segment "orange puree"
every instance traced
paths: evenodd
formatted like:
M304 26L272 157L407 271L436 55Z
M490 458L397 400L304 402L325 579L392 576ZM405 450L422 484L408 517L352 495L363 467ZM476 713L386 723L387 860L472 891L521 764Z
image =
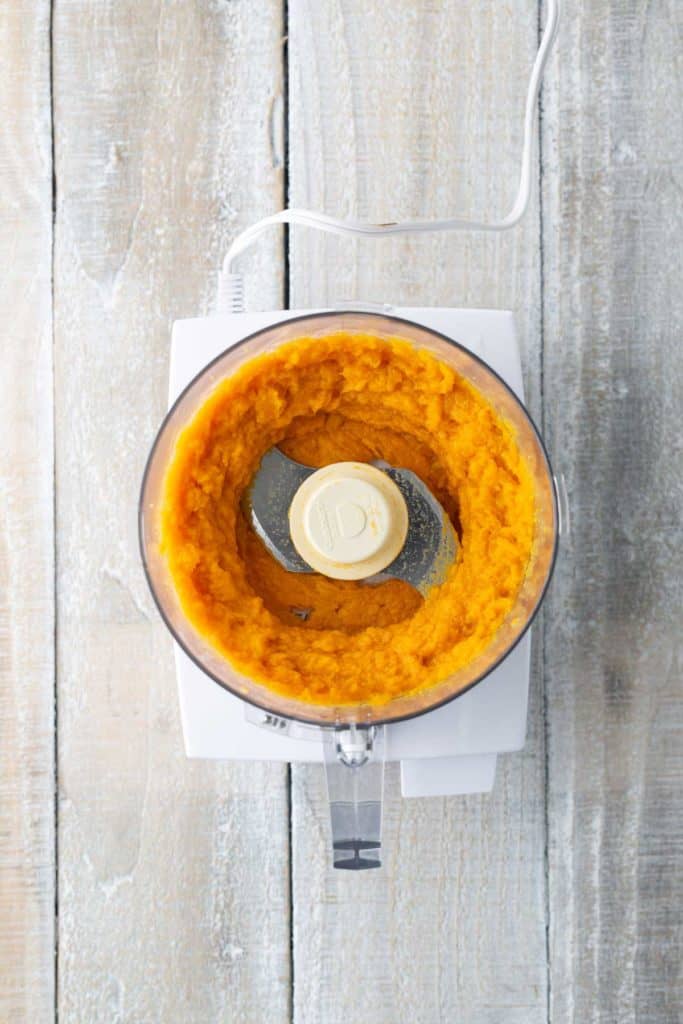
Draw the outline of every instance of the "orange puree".
M465 665L486 648L513 604L528 563L534 531L534 484L511 429L477 390L443 362L401 340L340 332L315 339L301 338L250 361L218 385L179 437L163 490L162 547L184 612L200 633L240 672L287 696L318 704L382 703L435 683ZM332 580L318 575L288 573L272 558L244 518L240 503L265 451L276 443L294 459L316 467L337 461L381 459L419 474L447 510L461 539L458 558L444 583L423 599L407 583L392 581L377 585Z

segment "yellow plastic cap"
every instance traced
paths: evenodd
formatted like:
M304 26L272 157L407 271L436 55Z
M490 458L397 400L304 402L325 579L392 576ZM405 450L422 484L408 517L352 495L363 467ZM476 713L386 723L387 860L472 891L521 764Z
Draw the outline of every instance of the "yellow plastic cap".
M308 477L296 492L289 510L290 535L299 555L316 571L331 578L353 580L362 579L383 571L397 557L404 545L408 529L408 511L404 498L394 481L377 467L365 463L345 462L326 466Z

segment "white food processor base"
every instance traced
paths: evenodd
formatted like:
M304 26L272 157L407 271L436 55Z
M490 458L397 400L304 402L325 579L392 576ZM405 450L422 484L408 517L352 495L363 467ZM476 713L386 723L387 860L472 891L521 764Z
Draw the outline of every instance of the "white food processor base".
M401 786L404 797L435 796L490 792L494 782L497 754L521 749L525 742L530 660L530 632L487 678L456 700L423 716L386 726L386 761L401 761ZM282 719L250 706L215 683L176 645L175 657L185 749L188 756L213 759L300 762L324 762L323 745L319 729ZM521 366L513 316L509 311L435 308L373 307L358 303L348 308L382 313L423 324L455 340L488 363L523 400ZM239 313L176 321L173 328L170 374L170 403L213 358L241 339L273 323L314 312L306 309L260 313Z

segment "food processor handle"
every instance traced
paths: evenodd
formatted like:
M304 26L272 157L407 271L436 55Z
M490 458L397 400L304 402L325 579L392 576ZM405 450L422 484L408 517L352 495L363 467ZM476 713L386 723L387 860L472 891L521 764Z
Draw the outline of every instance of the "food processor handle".
M325 731L323 741L332 833L333 867L347 870L364 870L381 866L381 837L385 736L385 726L366 726L347 723Z

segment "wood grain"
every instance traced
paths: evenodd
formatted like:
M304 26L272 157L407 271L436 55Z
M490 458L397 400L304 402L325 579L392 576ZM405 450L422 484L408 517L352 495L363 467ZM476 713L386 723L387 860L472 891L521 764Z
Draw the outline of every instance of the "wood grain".
M142 574L136 539L136 502L144 461L165 409L171 320L209 310L221 255L234 231L282 204L282 155L276 143L281 129L282 29L280 5L112 2L57 4L54 24L57 205L55 264L56 407L59 645L59 1021L77 1023L289 1021L288 794L284 767L187 762L183 752L170 639L155 612ZM281 264L274 239L259 249L251 265L259 302L270 308L282 302Z
M291 797L282 767L187 762L182 751L170 642L156 615L138 564L135 505L144 458L165 408L171 320L209 309L222 252L240 227L284 204L283 83L289 70L289 202L371 219L506 211L517 181L524 93L538 32L536 4L451 4L438 0L369 5L357 0L289 0L286 26L280 1L201 4L68 0L50 5L0 4L0 110L11 129L0 137L0 313L6 326L0 392L0 1021L81 1024L347 1023L367 1016L380 1024L550 1024L678 1024L683 1014L683 688L681 684L681 408L683 396L682 190L683 10L673 0L567 1L556 59L544 93L539 206L505 239L460 236L349 242L290 229L290 304L304 307L342 299L515 308L520 328L528 397L570 490L573 524L536 638L527 747L502 760L492 796L402 802L395 767L388 771L383 874L351 875L330 870L323 776L318 769L293 767ZM273 233L243 259L249 308L277 308L283 301L282 240ZM57 625L58 835L54 834L54 621ZM56 211L53 283L50 28L52 32ZM55 848L58 853L58 929L55 925Z
M0 319L3 325L2 368L0 375L0 701L0 1020L10 1023L51 1020L54 994L54 667L52 319L51 306L52 179L50 88L49 3L0 5L0 52L8 57L0 62L0 114L4 128L0 136Z
M396 774L390 772L384 833L387 856L383 873L356 877L330 871L323 779L317 769L293 768L294 1020L335 1024L369 1014L381 1024L467 1020L468 1024L531 1023L547 1020L544 858L544 755L538 664L532 691L529 741L525 753L503 759L493 796L401 802ZM537 11L525 1L509 6L421 2L373 6L357 2L290 0L290 202L336 214L384 220L464 213L502 215L512 201L518 175L524 95L537 40ZM499 306L518 309L530 405L540 407L540 279L538 210L535 204L519 232L504 239L438 236L354 244L292 228L290 256L292 306L304 306L350 298L407 304Z
M683 367L679 346L683 330L681 165L683 161L681 45L683 12L680 4L631 1L618 4L575 3L564 23L557 68L547 100L544 139L544 303L546 431L558 464L567 475L573 515L573 539L549 600L546 639L548 713L551 1018L555 1023L680 1022L683 1014L683 857L683 689L681 682L682 537L681 518Z

